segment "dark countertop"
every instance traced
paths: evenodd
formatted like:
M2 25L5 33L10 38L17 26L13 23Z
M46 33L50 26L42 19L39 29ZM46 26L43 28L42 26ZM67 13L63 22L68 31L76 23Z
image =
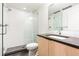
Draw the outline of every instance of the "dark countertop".
M45 38L49 40L55 41L66 45L71 46L75 48L78 48L79 50L79 38L67 36L60 35L54 34L39 34L38 36ZM69 37L66 39L61 39L51 38L47 36L50 35L58 36Z

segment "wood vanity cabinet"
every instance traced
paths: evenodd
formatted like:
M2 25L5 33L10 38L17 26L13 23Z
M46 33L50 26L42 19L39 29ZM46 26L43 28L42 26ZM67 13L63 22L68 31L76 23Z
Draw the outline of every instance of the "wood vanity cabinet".
M38 52L39 56L79 56L79 49L74 47L69 46L65 44L60 43L52 40L48 40L48 39L42 37L38 37Z
M38 55L41 56L48 56L48 40L42 37L38 37Z
M66 55L65 52L65 46L63 44L53 41L49 41L49 56L62 56Z
M66 48L66 55L69 56L79 56L79 48L75 48L70 46L65 46Z
M69 46L58 42L53 41L49 41L49 56L79 56L79 49L78 49L74 47Z

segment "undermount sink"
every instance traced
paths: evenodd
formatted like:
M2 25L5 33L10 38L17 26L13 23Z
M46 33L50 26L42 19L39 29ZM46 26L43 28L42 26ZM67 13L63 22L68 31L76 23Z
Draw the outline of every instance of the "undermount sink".
M47 37L58 39L64 40L62 39L67 39L69 37L60 36L56 36L58 35L54 36L56 35L50 35Z

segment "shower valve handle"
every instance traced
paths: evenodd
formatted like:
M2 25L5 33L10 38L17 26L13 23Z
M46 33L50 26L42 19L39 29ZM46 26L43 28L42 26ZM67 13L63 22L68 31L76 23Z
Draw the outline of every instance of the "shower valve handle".
M4 35L7 34L7 26L9 25L5 24L5 25L0 24L0 27L3 27L4 28L5 27L5 33L3 33L4 31L2 32L1 30L2 34L1 32L0 35ZM4 30L3 28L2 31L3 30Z

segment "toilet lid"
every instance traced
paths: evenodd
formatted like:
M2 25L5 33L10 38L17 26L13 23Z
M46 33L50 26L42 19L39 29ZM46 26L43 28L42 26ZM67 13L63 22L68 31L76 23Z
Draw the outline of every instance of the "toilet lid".
M37 43L31 43L27 44L26 48L27 46L27 49L35 49L39 46L38 45Z

